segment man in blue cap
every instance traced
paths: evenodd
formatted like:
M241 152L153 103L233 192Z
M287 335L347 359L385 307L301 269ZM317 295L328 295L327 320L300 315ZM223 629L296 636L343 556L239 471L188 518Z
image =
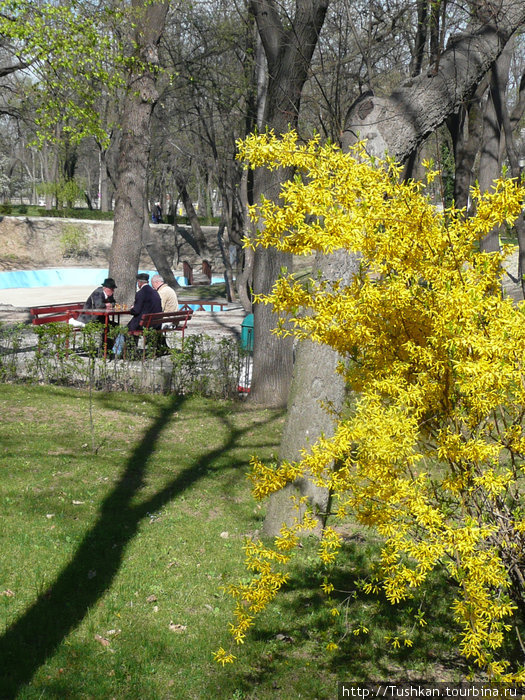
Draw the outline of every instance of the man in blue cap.
M130 310L132 317L127 325L128 331L133 331L141 329L141 320L144 314L154 313L158 313L162 312L162 307L160 295L149 284L149 274L140 272L137 276L137 289L133 306ZM114 349L114 358L120 358L124 349L124 335L120 334L115 341ZM138 343L138 336L131 335L136 346ZM150 328L161 329L161 322L157 325Z
M154 313L158 313L162 312L162 305L159 293L149 285L149 275L146 273L139 273L137 276L137 291L133 306L130 310L132 317L128 324L128 330L136 330L140 329L140 322L144 314ZM157 326L160 328L161 324Z

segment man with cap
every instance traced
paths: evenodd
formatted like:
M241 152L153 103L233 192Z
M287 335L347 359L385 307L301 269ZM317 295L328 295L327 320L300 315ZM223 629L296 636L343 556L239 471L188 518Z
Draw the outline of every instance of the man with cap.
M157 291L148 284L150 276L146 273L139 273L136 278L137 282L137 293L136 291L133 307L128 311L132 316L131 320L127 323L127 328L131 331L139 330L141 328L140 323L144 314L162 312L161 298ZM124 350L125 338L124 334L119 334L115 340L113 351L114 357L117 359L121 357ZM131 335L135 344L138 345L138 336ZM157 326L150 326L153 328L161 328L161 323Z
M158 313L162 312L162 305L160 296L157 291L152 288L149 284L149 275L146 273L139 273L137 276L137 291L133 306L130 310L132 317L128 324L128 330L138 330L140 327L140 322L144 314L154 313ZM160 328L161 324L157 326Z
M89 296L84 305L83 310L88 311L99 309L103 310L110 309L115 305L115 300L113 294L117 286L113 278L106 278ZM105 323L105 319L104 315L88 314L81 313L76 321L73 325L84 325L91 321L96 321L101 323Z

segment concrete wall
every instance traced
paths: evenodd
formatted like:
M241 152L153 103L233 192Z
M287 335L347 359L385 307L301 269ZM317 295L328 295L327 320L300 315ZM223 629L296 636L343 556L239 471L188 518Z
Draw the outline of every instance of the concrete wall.
M68 267L94 267L107 268L113 232L113 221L80 220L34 217L6 217L0 218L0 270L30 269ZM181 238L170 225L157 225L152 227L153 234L157 235L172 267L176 267L179 261L175 259L177 249L177 238ZM76 234L87 243L82 249L72 254L66 250L65 240ZM152 265L148 255L144 254L141 259L141 266L149 269Z

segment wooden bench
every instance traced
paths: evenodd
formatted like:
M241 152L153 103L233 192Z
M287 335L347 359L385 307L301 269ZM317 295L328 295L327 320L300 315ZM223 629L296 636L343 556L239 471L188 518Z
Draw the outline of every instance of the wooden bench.
M32 307L30 308L31 320L32 325L40 325L54 323L68 323L71 318L76 319L80 314L83 309L84 302L71 302L69 303L63 303ZM69 332L74 333L81 329L69 326L65 341L66 355L69 353Z
M163 312L144 314L140 322L141 328L128 332L134 336L144 336L143 359L145 359L146 351L146 338L145 331L151 330L155 330L160 334L165 335L170 332L180 332L182 336L182 345L184 342L184 336L187 325L193 314L193 309L189 308L185 308L175 312Z
M72 302L70 303L55 304L43 306L30 307L31 321L33 325L38 325L57 322L67 322L72 318L77 318L83 309L84 302Z

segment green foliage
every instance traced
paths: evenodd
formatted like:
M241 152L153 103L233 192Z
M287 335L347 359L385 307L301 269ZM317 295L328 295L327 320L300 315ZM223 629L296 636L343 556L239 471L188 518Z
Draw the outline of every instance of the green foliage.
M51 2L35 3L30 0L1 0L0 5L0 34L19 47L17 53L19 58L30 63L40 82L34 87L40 94L37 116L38 136L40 141L57 139L59 128L75 143L89 136L95 136L102 144L108 141L107 125L102 124L98 102L104 91L117 89L124 84L123 70L124 65L123 52L118 40L119 34L112 31L122 20L123 15L120 9L72 1L58 3Z
M204 335L191 335L186 337L181 350L173 353L173 390L181 395L188 394L199 394L205 396L217 396L225 398L237 396L240 375L247 356L238 344L227 338L214 341L211 337Z
M48 209L41 207L30 207L29 215L53 218L60 218L104 220L113 220L114 215L113 211L105 212L95 209L82 208L54 209ZM18 211L14 207L13 211L14 215Z
M5 382L14 381L18 376L18 367L17 356L20 351L23 344L22 338L23 336L23 326L8 327L0 322L0 381Z
M37 190L39 194L50 195L55 199L57 209L65 206L72 208L76 201L84 198L84 194L86 186L84 181L76 179L62 179L55 182L48 182L42 183L37 186Z
M60 243L63 256L67 258L72 257L76 258L89 256L88 236L86 231L82 227L72 224L65 224L63 227L63 232L60 238Z
M146 333L147 351L144 363L142 350L128 337L126 327L110 328L110 339L122 333L126 338L126 351L123 358L114 363L104 356L101 324L91 323L79 329L64 323L52 323L29 328L21 325L16 327L0 326L0 379L13 382L39 382L69 386L91 386L100 390L148 391L154 393L166 393L184 396L197 394L221 398L233 398L238 396L239 378L247 358L238 344L229 339L216 340L207 336L187 336L182 347L179 334L175 333L168 340L172 347L169 356L154 357L158 348L155 330Z

